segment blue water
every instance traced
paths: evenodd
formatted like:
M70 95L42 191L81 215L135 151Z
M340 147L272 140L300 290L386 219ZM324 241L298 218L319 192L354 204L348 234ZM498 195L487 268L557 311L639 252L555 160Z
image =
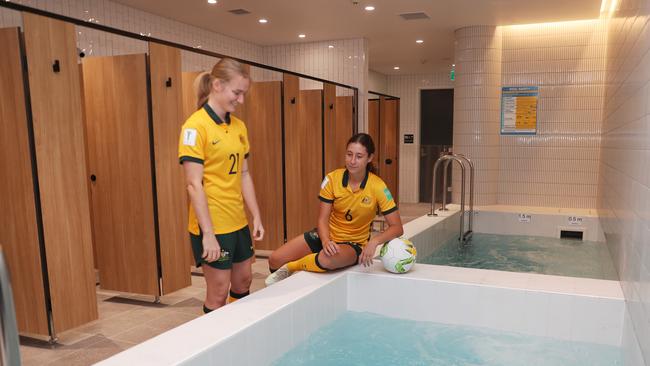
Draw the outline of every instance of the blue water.
M421 263L520 272L527 272L576 277L581 277L612 280L618 280L618 276L605 243L567 239L510 235L500 235L475 233L470 242L461 246L456 238L447 242L430 256L417 261Z
M528 336L515 333L493 331L488 329L389 318L368 313L346 312L332 323L316 331L305 341L276 360L273 364L282 366L303 365L317 366L322 365L374 365L408 366L412 365L443 366L578 366L615 366L623 364L621 350L616 347L556 340L548 338Z

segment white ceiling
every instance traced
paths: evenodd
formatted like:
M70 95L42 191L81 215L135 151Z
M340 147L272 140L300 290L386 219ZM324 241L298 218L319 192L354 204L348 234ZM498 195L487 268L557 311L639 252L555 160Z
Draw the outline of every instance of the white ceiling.
M474 25L509 25L589 19L598 18L602 0L358 0L220 0L214 5L209 5L206 0L114 0L120 3L152 13L263 46L305 42L366 37L369 41L369 55L370 69L385 74L412 74L448 70L453 59L454 47L454 29ZM431 19L406 21L397 15L405 12L425 12ZM227 11L241 8L251 11L248 15L233 15ZM376 9L370 13L364 10L365 5L373 5ZM270 21L266 24L258 24L258 19L264 17ZM424 44L416 44L415 39L424 39ZM302 40L298 38L300 32L308 36ZM395 65L401 66L399 71L392 70Z

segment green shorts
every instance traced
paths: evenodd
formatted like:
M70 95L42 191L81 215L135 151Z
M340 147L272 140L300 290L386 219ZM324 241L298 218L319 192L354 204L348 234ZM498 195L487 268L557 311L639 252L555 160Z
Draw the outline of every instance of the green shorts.
M321 241L318 234L317 229L312 230L304 233L304 238L309 247L313 253L318 253L323 249ZM337 244L341 244L350 246L354 249L358 258L361 254L363 249L361 245L357 243L351 242L337 242Z
M233 263L237 263L242 262L250 258L254 255L254 251L249 228L250 227L246 226L232 233L220 234L215 235L221 248L221 255L218 260L211 262L205 261L202 257L203 252L202 235L195 235L190 233L190 239L195 262L197 267L206 264L214 268L221 269L231 269Z

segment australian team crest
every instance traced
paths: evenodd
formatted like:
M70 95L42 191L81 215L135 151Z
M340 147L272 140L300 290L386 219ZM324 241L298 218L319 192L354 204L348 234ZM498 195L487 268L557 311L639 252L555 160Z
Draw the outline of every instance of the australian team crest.
M364 196L362 199L361 203L365 205L367 205L371 203L371 198L368 196Z

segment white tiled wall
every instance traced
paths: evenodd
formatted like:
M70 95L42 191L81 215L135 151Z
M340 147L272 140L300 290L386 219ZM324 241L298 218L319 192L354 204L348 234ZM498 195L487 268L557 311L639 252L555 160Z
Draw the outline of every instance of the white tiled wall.
M538 129L536 136L500 136L498 204L511 205L584 208L596 208L596 203L600 137L601 133L605 70L606 20L591 20L524 26L502 26L502 86L539 86L539 92L537 121Z
M605 70L606 21L602 20L591 20L534 25L493 27L494 38L486 37L489 27L471 27L457 31L456 67L457 73L454 125L454 151L467 154L477 164L477 204L497 204L531 206L585 208L596 208L598 166ZM532 136L503 136L499 135L500 121L500 88L506 86L539 86L538 125L537 135ZM459 186L457 170L454 177L456 193Z
M581 208L596 208L596 202L599 153L604 92L606 31L604 19L522 26L484 27L469 27L456 30L456 82L451 82L446 73L441 73L438 79L441 83L430 88L455 87L454 124L454 151L468 155L477 165L476 198L478 204L495 204ZM419 90L425 86L404 84L418 80L420 76L388 76L388 92L401 98L401 133L415 133L415 144L401 146L400 193L404 202L416 202L418 198ZM538 133L534 136L500 136L500 90L501 86L538 86L540 91L538 111ZM454 191L459 192L460 172L457 168L454 175ZM458 201L459 196L455 193L454 200Z
M496 204L499 188L499 141L501 76L502 68L502 32L500 27L488 26L475 26L456 30L456 53L455 57L456 73L454 100L454 114L453 151L465 155L475 163L475 205ZM453 177L453 191L452 195L454 202L459 202L461 181L461 172L454 163Z
M313 76L319 78L353 86L359 88L359 126L361 131L366 131L367 102L366 104L368 85L368 41L362 38L357 39L337 40L318 42L309 42L265 47L263 48L264 64ZM321 89L320 83L304 81L301 85L301 89Z
M604 103L598 199L602 225L617 268L626 299L632 326L635 330L646 364L650 364L650 171L650 27L648 23L650 9L647 1L622 0L609 22L609 37L607 53L607 84ZM630 349L634 346L623 345Z
M400 181L399 194L400 202L419 202L419 174L420 126L420 90L427 89L449 89L454 87L454 83L450 79L448 73L442 73L399 76L391 75L387 77L387 94L400 97L400 136L407 134L414 134L414 144L404 144L400 137L400 158L399 177Z

